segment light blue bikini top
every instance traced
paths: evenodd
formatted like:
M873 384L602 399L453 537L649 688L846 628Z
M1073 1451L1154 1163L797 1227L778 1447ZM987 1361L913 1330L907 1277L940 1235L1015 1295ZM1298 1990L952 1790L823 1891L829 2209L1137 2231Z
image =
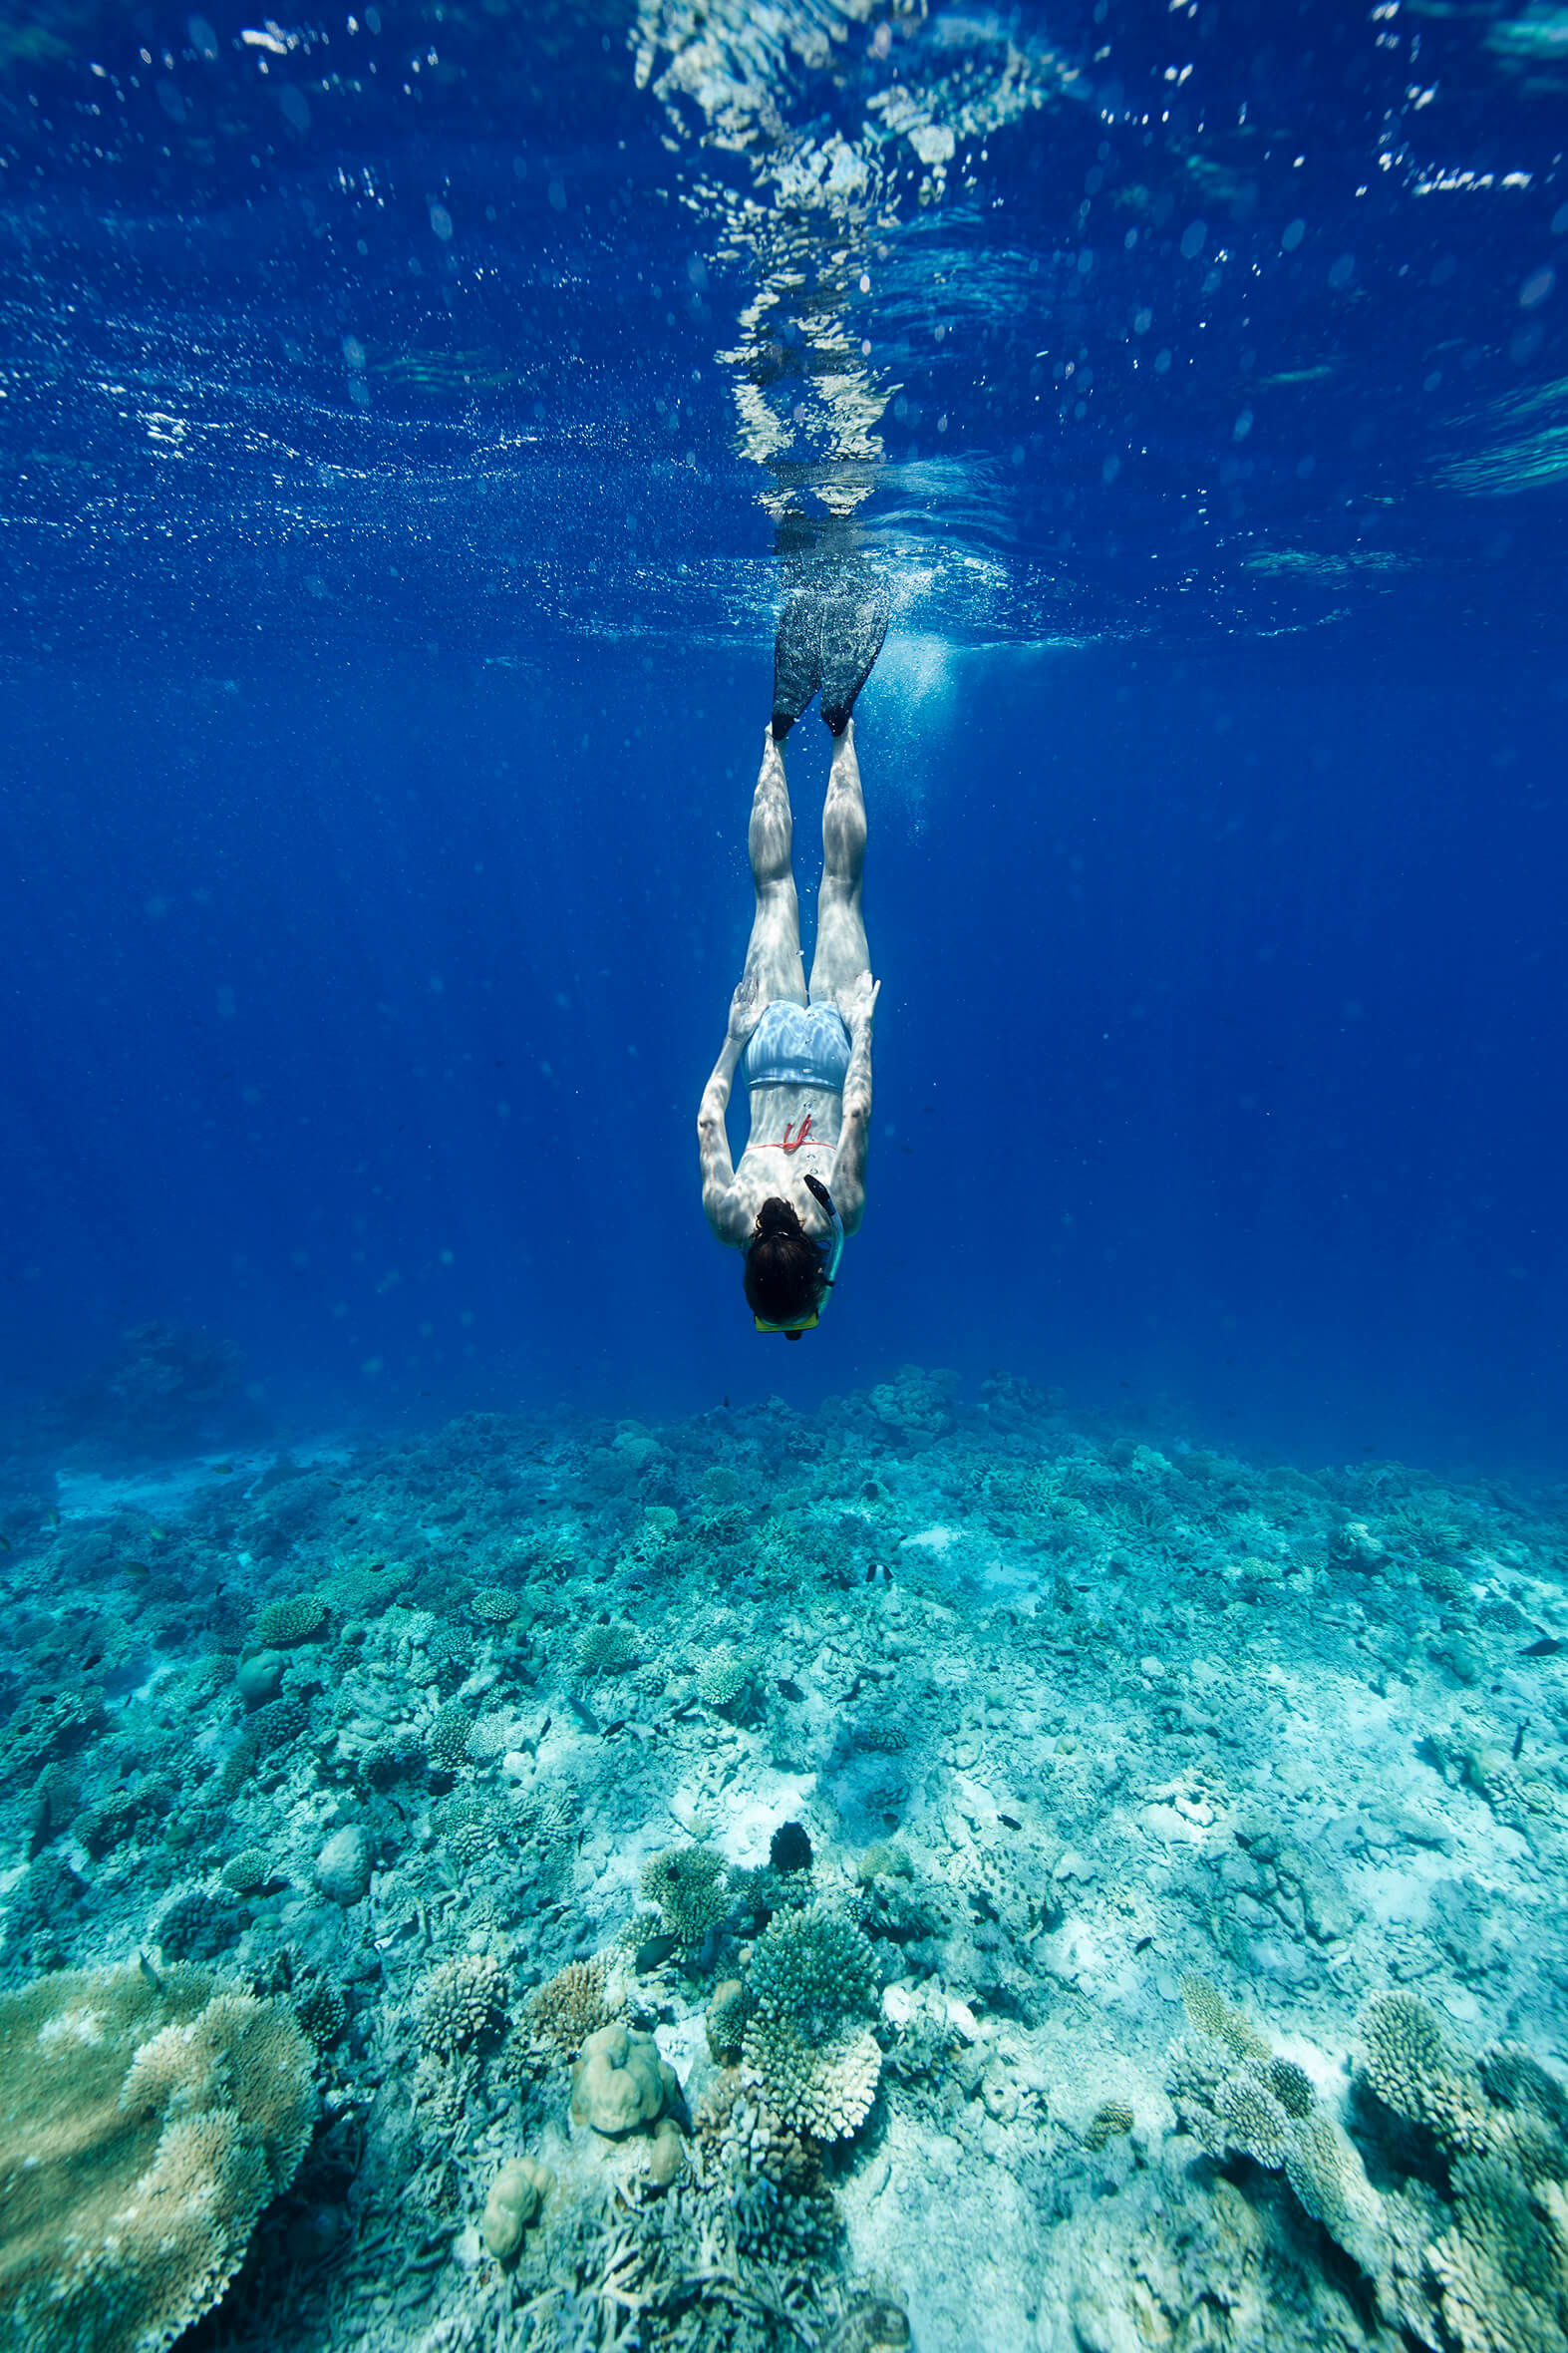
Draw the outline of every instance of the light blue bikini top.
M816 1087L827 1093L842 1094L851 1054L850 1034L836 1007L829 1004L810 1006L777 1000L767 1007L747 1046L743 1064L749 1087L784 1085Z

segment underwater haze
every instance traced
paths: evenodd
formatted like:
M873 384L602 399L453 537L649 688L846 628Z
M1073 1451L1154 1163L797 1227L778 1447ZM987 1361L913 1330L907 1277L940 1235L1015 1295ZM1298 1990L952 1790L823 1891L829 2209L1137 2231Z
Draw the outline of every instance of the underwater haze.
M1138 2347L1568 2353L1568 11L1551 0L335 0L323 12L14 0L0 19L0 2338L30 2352L340 2353L1137 2353ZM753 922L747 826L790 586L876 576L888 637L855 708L876 1015L866 1209L817 1330L762 1337L703 1213L696 1125ZM808 958L830 741L813 708L785 744Z

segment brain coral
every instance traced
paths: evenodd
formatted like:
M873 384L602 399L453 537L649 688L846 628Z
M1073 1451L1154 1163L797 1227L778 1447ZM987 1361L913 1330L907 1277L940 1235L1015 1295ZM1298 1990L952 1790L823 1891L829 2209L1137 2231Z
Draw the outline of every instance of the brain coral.
M136 1968L98 1974L61 1972L0 2000L0 2302L12 2342L38 2353L160 2353L217 2300L240 2264L257 2215L296 2173L315 2121L310 2049L286 2007L242 1995L214 1992L205 1972L171 1968L157 1983Z
M633 2032L620 2023L610 2023L588 2037L581 2057L572 2064L571 2118L609 2137L619 2137L656 2118L679 2090L674 2073L660 2058L653 2036Z
M269 1649L288 1647L312 1639L325 1624L329 1615L326 1603L316 1594L285 1596L266 1604L258 1611L252 1637L259 1647Z

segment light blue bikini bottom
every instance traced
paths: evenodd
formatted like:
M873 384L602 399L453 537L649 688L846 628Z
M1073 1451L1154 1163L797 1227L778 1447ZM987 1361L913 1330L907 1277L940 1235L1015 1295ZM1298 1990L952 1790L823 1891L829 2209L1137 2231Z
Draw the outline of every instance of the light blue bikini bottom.
M842 1094L851 1052L849 1033L836 1007L830 1004L805 1006L789 1001L776 1001L768 1006L749 1042L743 1062L749 1087L781 1085L814 1087L830 1093Z

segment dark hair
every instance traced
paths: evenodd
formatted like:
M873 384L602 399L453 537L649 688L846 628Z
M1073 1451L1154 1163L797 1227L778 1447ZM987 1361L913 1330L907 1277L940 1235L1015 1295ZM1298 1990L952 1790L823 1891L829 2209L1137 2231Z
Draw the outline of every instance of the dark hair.
M782 1196L771 1196L762 1203L745 1257L744 1290L753 1313L774 1324L789 1324L810 1314L819 1303L825 1284L826 1254L805 1233L795 1208Z

